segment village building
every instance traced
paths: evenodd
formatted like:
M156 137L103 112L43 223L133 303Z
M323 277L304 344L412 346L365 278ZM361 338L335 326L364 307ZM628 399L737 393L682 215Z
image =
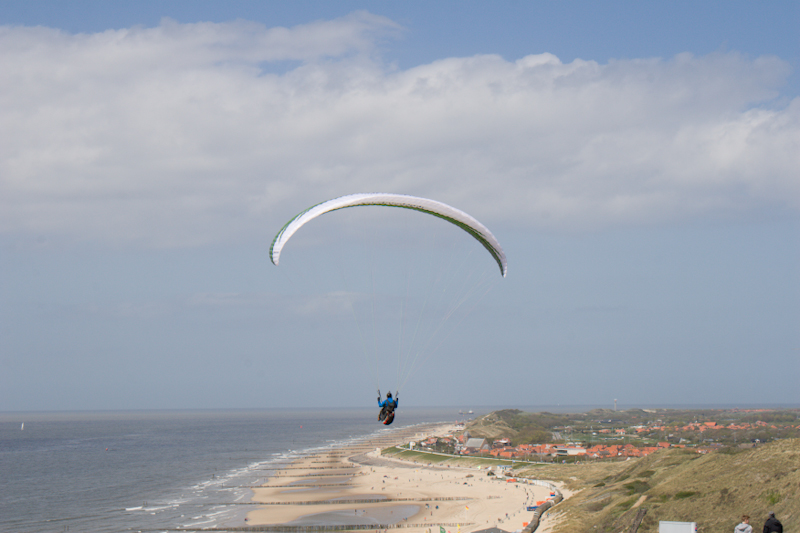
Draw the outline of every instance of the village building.
M491 448L486 439L482 438L468 438L465 443L461 449L461 453L467 455L476 454L484 452L488 452Z

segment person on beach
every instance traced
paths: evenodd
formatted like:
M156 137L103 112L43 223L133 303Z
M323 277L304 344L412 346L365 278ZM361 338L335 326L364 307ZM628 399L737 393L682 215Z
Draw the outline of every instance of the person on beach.
M741 523L735 526L734 533L752 533L752 528L749 524L750 517L747 515L743 515L741 518Z
M380 391L378 391L378 404L381 408L378 419L386 425L388 425L392 423L394 416L394 411L398 404L398 398L393 398L391 392L387 392L386 399L382 401L381 398Z
M775 513L770 510L768 518L765 522L763 530L763 533L783 533L783 528L781 522L775 517Z

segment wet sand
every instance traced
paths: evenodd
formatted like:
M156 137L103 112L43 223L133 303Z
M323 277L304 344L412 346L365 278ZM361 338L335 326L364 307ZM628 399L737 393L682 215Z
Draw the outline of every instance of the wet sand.
M377 450L432 435L442 435L452 432L453 427L440 425L397 430L364 442L303 457L277 473L264 486L255 488L252 501L266 504L248 514L248 525L365 525L386 526L399 525L411 531L423 532L429 529L436 533L440 524L454 533L458 528L465 533L496 526L508 531L520 530L533 514L524 508L549 497L549 489L540 486L509 482L488 476L486 470L425 465L381 457Z

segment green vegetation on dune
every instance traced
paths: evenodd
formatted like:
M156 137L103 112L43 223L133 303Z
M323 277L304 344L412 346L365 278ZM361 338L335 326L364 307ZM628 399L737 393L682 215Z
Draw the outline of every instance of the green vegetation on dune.
M551 428L572 424L575 417L582 418L586 416L582 414L572 415L559 415L545 412L539 413L528 413L520 410L508 409L493 412L470 423L468 430L471 436L488 438L492 439L503 437L509 437L514 445L533 442L551 442Z

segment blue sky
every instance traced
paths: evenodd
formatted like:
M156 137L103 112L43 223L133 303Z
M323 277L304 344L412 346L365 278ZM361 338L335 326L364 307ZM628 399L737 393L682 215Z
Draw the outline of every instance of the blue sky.
M0 9L0 96L0 410L275 407L370 405L376 388L338 303L357 301L358 291L326 278L327 262L299 278L268 262L269 242L286 220L311 204L352 192L383 191L433 197L473 214L494 232L509 255L509 278L494 282L403 388L404 404L457 406L573 404L634 405L798 403L795 386L800 366L800 223L800 46L796 34L800 11L796 3L495 2L383 3L350 2L4 2ZM351 232L347 217L333 215L287 249L287 258L329 258L332 235ZM360 224L391 233L398 217L363 214ZM407 244L406 257L426 256L424 244ZM363 264L363 246L349 256Z

